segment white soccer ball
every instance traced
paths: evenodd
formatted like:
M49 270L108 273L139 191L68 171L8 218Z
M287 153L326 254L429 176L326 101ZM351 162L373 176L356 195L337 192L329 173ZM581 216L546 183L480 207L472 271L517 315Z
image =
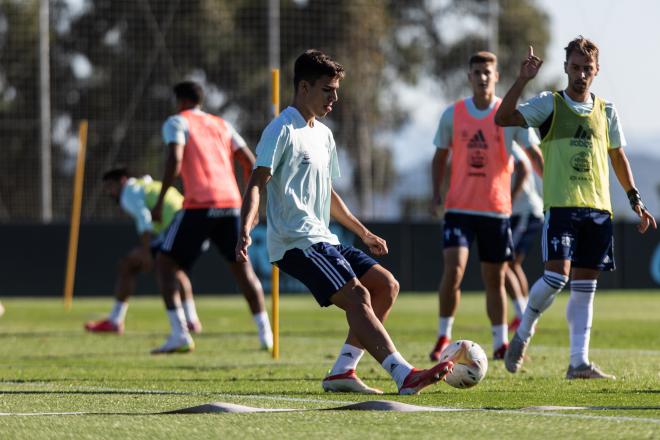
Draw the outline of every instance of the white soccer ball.
M488 361L487 356L483 349L475 342L467 340L458 340L449 345L441 354L440 358L440 362L452 361L454 364L453 371L446 375L445 379L446 383L455 388L469 388L478 384L486 375L488 368Z

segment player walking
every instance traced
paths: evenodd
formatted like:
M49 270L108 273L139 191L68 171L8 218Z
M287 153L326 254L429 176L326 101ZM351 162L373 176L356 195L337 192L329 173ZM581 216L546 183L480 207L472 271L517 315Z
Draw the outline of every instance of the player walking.
M90 321L85 324L85 329L91 332L108 333L124 333L124 322L128 307L128 299L133 295L135 288L135 279L139 273L151 271L154 258L163 240L164 232L172 221L175 215L182 207L183 197L174 187L170 187L166 192L163 204L162 222L153 222L150 210L154 207L161 190L161 183L146 175L140 178L130 177L127 169L122 167L109 170L103 175L104 192L117 202L121 208L135 220L136 229L140 239L140 245L134 248L120 260L115 290L115 303L108 317L98 321ZM191 283L185 271L177 270L176 277L183 295L182 304L188 329L195 333L200 333L202 329L197 313L192 293Z
M185 315L180 302L180 289L176 279L176 271L189 269L200 254L202 243L209 239L214 243L227 262L230 270L248 303L258 330L262 348L268 349L272 348L272 334L264 304L262 287L248 260L236 261L234 247L238 236L241 199L234 170L234 158L243 166L243 176L248 176L255 159L242 138L229 123L220 118L204 112L200 109L203 99L202 87L193 82L181 82L173 88L179 113L166 121L163 127L163 138L169 149L161 191L152 212L154 219L161 219L166 193L178 175L182 176L184 191L183 209L178 213L167 232L156 261L160 286L171 327L171 333L166 342L151 353L189 352L195 347L185 323Z
M635 185L633 175L623 147L627 144L614 105L591 93L590 87L599 70L598 58L599 50L593 42L581 36L568 43L564 68L568 82L566 89L558 92L544 92L516 108L516 104L526 84L536 76L542 64L530 46L528 56L523 62L517 79L505 97L495 118L499 125L539 127L542 139L541 148L544 161L543 186L545 217L542 242L545 273L531 288L528 305L520 325L506 354L505 363L507 370L513 373L519 370L539 317L552 303L571 277L571 292L566 312L570 336L570 363L566 375L567 379L614 378L589 361L588 352L593 313L593 301L600 272L614 269L613 248L612 213L609 190L608 156L619 182L627 194L632 208L640 218L638 229L642 234L651 226L656 227L655 220L646 209Z
M257 147L257 161L246 191L241 212L241 230L236 248L238 261L247 261L247 248L251 244L250 229L257 218L260 196L267 184L267 240L270 260L285 272L304 283L322 307L335 305L345 311L349 326L348 336L334 365L322 384L324 390L378 394L383 392L364 384L355 373L358 362L366 349L396 381L400 394L415 394L425 387L442 379L451 369L451 362L441 363L428 370L419 370L412 367L396 349L382 323L387 316L398 294L399 286L392 274L360 250L340 244L337 237L329 229L330 216L358 236L374 255L384 255L388 252L385 240L373 234L355 218L332 187L332 179L339 176L337 154L332 132L317 119L330 112L338 97L339 82L344 76L344 68L320 51L308 50L297 58L294 69L294 102L267 126Z
M520 128L502 129L493 122L494 115L501 101L495 95L495 86L499 78L496 55L483 51L470 56L468 77L474 96L456 102L443 111L434 141L437 148L433 159L432 172L433 199L431 208L434 216L442 203L441 188L450 151L451 155L451 175L445 203L446 212L443 225L444 269L439 288L439 325L437 342L430 354L431 360L438 360L442 351L451 341L454 318L460 298L460 287L468 260L469 248L476 237L478 243L482 276L486 292L487 310L492 326L494 359L502 359L507 346L506 297L504 282L507 263L513 256L509 218L511 214L511 194L519 191L528 171L521 163L516 163L516 177L512 189L511 178L514 167L512 148L514 141L530 147L534 140L529 130Z

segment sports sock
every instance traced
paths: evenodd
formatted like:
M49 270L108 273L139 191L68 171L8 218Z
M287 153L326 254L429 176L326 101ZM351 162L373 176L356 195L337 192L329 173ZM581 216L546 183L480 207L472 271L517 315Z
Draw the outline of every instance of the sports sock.
M344 344L341 349L335 363L330 371L330 375L335 375L344 373L350 370L355 370L359 361L364 354L364 350L349 344Z
M504 345L504 344L508 343L508 339L507 335L508 331L508 324L502 324L500 325L492 325L493 349L494 352Z
M167 313L171 328L171 332L172 336L185 337L189 333L187 328L185 315L182 307L179 306L174 309L168 309Z
M513 302L516 314L516 316L521 320L524 313L528 301L526 297L519 297L521 298L516 298Z
M531 288L527 306L517 332L518 336L524 340L528 340L532 336L534 328L540 316L552 303L555 297L564 287L568 281L568 277L551 271L546 270L543 276L537 280Z
M438 337L445 336L450 340L452 336L452 330L454 319L455 318L451 316L447 317L439 317Z
M253 315L253 319L257 327L259 339L261 344L267 347L272 347L273 341L273 336L272 331L270 325L268 314L266 311L262 311Z
M571 292L566 311L566 317L569 323L570 341L570 365L574 367L584 364L589 364L589 359L588 355L593 313L593 301L597 285L597 280L573 280L571 283Z
M124 301L116 300L110 313L108 319L116 325L118 325L124 321L127 312L128 306L128 302Z
M401 388L405 379L413 368L412 365L407 362L399 352L393 352L385 358L381 365L391 376L396 383L398 388Z
M196 310L196 306L193 298L190 298L182 301L182 306L185 316L186 321L191 323L200 321Z

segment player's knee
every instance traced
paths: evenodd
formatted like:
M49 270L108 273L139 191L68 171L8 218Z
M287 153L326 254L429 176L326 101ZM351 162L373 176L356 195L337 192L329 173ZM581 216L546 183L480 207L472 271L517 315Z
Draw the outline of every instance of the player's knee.
M460 283L464 275L465 268L458 265L453 265L451 266L445 266L444 270L443 275L450 284L456 286L460 285Z
M369 291L361 284L357 284L351 288L349 305L352 308L357 311L363 312L367 310L371 310L371 299Z
M395 279L393 275L389 274L386 281L385 288L383 289L386 295L386 298L390 305L394 304L398 296L400 289L399 282Z

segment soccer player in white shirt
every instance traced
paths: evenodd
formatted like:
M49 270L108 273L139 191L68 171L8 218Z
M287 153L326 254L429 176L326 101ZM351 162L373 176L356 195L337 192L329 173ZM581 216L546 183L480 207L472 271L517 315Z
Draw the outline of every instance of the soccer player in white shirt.
M396 299L400 287L392 274L360 250L342 245L328 227L330 216L358 236L374 255L385 255L388 251L386 241L373 234L352 214L332 187L332 179L339 176L336 148L331 131L317 119L331 111L338 98L339 81L344 77L344 68L319 50L307 50L296 60L294 70L294 103L267 126L257 147L257 161L246 190L241 211L241 230L236 248L237 260L247 261L247 248L251 244L250 231L257 218L260 196L267 184L267 239L270 260L285 272L305 283L322 307L335 305L345 311L349 326L348 336L333 367L322 383L324 390L376 394L383 393L363 383L355 373L358 362L366 350L380 363L396 383L400 394L415 394L425 387L442 380L452 367L452 362L441 363L428 370L416 370L398 352L382 324Z

